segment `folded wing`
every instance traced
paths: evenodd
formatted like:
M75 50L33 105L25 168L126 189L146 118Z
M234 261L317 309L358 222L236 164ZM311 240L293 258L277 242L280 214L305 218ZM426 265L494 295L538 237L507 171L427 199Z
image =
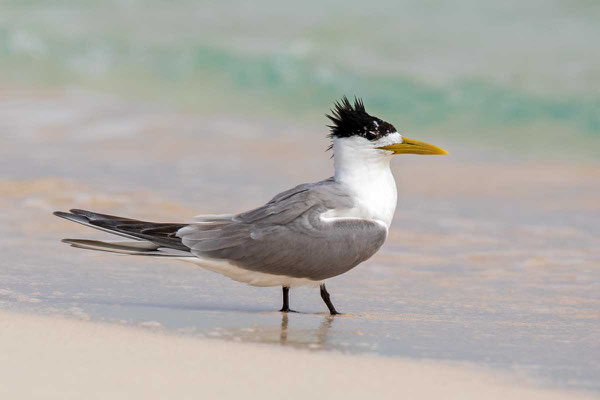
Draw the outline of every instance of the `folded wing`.
M354 205L351 198L338 183L331 179L317 183L301 185L278 195L265 205L256 209L236 215L214 216L200 216L191 224L180 229L177 233L184 245L189 248L191 253L199 257L227 260L244 269L265 273L317 280L322 280L346 272L375 253L384 242L387 234L387 227L377 221L354 218L321 219L321 215L331 209L351 209Z

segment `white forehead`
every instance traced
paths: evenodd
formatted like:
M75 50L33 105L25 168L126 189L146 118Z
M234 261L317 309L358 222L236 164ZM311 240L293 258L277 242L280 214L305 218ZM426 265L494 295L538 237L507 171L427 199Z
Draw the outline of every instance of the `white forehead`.
M378 147L379 147L403 142L403 138L401 134L397 132L393 132L373 142L377 148Z

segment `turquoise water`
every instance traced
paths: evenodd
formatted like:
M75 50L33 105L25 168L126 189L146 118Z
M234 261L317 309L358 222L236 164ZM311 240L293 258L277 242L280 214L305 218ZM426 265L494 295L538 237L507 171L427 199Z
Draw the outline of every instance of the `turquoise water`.
M0 6L0 68L3 85L82 87L129 96L204 113L273 115L283 119L323 121L323 113L343 94L363 96L369 109L408 131L416 128L497 145L532 153L540 140L546 142L544 152L563 153L565 145L547 146L568 140L572 154L593 156L600 147L600 56L598 52L600 5L593 2L489 2L461 1L451 6L435 1L373 2L310 2L291 6L269 1L251 5L236 1L213 3L145 1L60 1L4 1Z

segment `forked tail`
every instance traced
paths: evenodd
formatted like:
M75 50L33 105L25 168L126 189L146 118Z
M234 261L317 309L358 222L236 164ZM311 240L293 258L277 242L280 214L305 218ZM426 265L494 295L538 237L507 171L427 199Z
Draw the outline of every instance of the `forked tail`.
M125 254L159 256L178 257L192 257L188 247L183 244L180 238L176 236L177 231L187 225L179 223L154 223L76 209L72 209L69 213L59 211L53 212L56 216L100 230L127 238L134 241L104 241L80 239L63 239L63 242L68 243L74 247Z

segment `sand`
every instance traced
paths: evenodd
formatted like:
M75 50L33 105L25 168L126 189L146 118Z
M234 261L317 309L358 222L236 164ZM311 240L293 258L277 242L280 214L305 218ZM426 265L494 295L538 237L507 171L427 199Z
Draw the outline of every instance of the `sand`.
M63 318L8 313L0 310L0 355L0 397L6 399L97 399L101 399L228 398L296 399L323 398L363 399L367 398L396 399L403 398L436 399L586 399L587 395L539 389L519 381L517 377L499 375L491 370L470 365L388 358L364 355L354 356L334 352L314 353L263 345L227 342L173 335L137 328Z

